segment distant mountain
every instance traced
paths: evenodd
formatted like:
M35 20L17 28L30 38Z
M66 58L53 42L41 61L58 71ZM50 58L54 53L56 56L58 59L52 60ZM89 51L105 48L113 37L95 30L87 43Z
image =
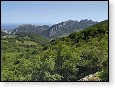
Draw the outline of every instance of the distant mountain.
M82 20L78 22L79 21L74 20L70 20L64 21L60 23L52 25L51 27L47 25L37 26L29 24L23 25L21 25L16 28L12 31L10 33L14 35L18 35L22 33L31 33L38 34L47 38L52 39L62 36L68 35L69 34L75 31L78 31L88 27L97 23L99 22L93 22L95 21L84 19L86 20Z
M95 21L84 19L86 20L82 20L78 22L79 21L70 20L66 21L53 25L50 29L49 33L49 37L53 38L56 37L61 36L65 34L71 33L75 31L78 31L85 28L93 25L97 23L98 22L93 22Z
M49 33L47 32L49 28L49 26L45 25L41 26L37 26L29 24L25 25L21 25L14 29L11 33L11 34L15 35L13 34L18 35L22 33L31 33L38 34L44 36L49 36L47 34Z
M19 26L21 24L1 24L1 30L6 33L10 34L12 30L13 30Z

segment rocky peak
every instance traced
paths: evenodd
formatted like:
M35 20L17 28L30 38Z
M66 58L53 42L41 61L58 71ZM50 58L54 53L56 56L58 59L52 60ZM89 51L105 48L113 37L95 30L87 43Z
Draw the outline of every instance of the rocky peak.
M54 36L59 34L60 36L61 32L62 34L64 30L65 34L67 32L72 32L76 30L85 28L92 25L96 24L97 23L91 20L85 19L86 20L82 20L78 22L77 20L69 20L61 22L57 24L55 24L48 29L50 29L49 33L49 37L54 37Z

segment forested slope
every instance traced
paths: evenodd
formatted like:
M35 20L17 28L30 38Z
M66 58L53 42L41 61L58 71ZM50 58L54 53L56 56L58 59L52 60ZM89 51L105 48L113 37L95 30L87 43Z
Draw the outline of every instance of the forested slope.
M18 40L14 38L10 39L2 39L1 42L1 74L1 80L4 81L77 81L82 78L86 76L97 72L97 77L98 77L103 81L108 81L108 20L106 20L95 25L87 28L78 32L73 33L66 37L59 38L55 40L52 40L51 43L44 46L40 44L35 42L31 44L32 40L28 43L21 42ZM94 79L90 80L88 81L97 81Z

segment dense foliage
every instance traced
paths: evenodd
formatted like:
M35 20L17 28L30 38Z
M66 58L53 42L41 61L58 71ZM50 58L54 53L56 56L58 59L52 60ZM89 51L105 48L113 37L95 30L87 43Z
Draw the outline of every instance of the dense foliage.
M29 39L30 40L40 44L45 45L48 43L49 43L49 39L46 38L34 33L30 33L22 32L24 33L19 34L21 33L17 34L16 35L18 40L22 41L26 39L27 41Z
M96 72L98 72L98 76L101 80L102 81L108 81L108 20L107 20L87 28L78 32L73 33L66 37L59 38L55 40L52 40L50 44L45 45L45 46L32 40L23 39L23 42L20 40L16 38L10 38L2 39L1 42L1 80L4 81L77 81L87 75L92 74Z

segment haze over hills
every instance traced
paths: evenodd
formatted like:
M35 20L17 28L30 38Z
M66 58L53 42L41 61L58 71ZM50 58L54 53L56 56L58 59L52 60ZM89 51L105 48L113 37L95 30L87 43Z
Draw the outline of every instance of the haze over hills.
M16 28L20 25L22 24L1 24L1 29L7 30L11 29L15 29Z
M47 25L38 26L29 24L23 25L18 25L16 28L8 30L4 30L5 27L1 27L4 29L1 29L5 32L15 35L19 35L25 33L31 33L40 35L44 37L52 39L57 38L60 36L64 36L69 34L75 31L79 31L80 30L88 27L97 23L99 23L91 20L84 19L86 20L82 20L78 22L77 20L69 20L58 23L51 26Z

